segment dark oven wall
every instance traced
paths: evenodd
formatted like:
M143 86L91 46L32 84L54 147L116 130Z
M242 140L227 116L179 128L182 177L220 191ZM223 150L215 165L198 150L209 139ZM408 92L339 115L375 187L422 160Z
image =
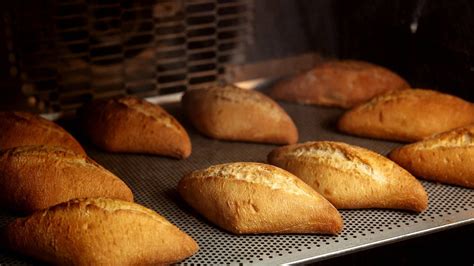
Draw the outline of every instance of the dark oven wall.
M474 44L474 2L469 0L436 1L432 0L230 0L183 0L177 1L139 0L110 0L117 8L100 7L103 1L36 1L27 0L5 2L0 17L0 80L2 87L0 109L23 109L32 108L42 112L74 109L90 99L125 94L137 95L142 97L170 93L217 82L233 82L262 77L281 77L308 69L323 58L349 58L367 60L387 67L401 74L415 87L431 88L453 93L473 102L474 66L473 62ZM115 22L111 26L117 36L109 36L109 27L102 28L103 15ZM101 36L105 44L96 43L96 35ZM110 14L101 11L116 10Z
M339 56L345 58L360 58L386 65L396 70L410 81L412 86L432 88L452 93L473 101L474 95L474 2L469 0L456 0L446 1L424 0L410 1L406 0L386 1L364 0L362 1L338 1L336 7L339 19Z
M431 88L455 94L474 102L473 86L474 82L474 2L467 0L437 1L431 0L361 0L357 1L339 0L324 0L320 1L302 0L295 1L289 0L255 0L255 43L249 47L247 53L247 62L263 61L276 58L289 57L304 53L317 53L324 57L350 58L366 60L386 66L401 74L415 87Z

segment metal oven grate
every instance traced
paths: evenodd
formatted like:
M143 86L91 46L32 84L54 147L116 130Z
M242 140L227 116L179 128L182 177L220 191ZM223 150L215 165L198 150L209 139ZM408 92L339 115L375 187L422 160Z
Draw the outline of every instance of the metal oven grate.
M130 94L142 97L176 92L206 84L223 81L227 64L240 62L243 58L243 51L250 35L252 14L252 0L162 0L97 0L93 1L79 0L51 1L26 1L12 10L11 14L3 13L6 27L11 27L9 31L14 53L19 57L19 68L23 94L32 97L41 111L58 111L75 109L90 99Z
M209 139L198 134L183 117L178 104L164 106L181 121L190 134L193 146L193 154L187 160L175 160L157 156L125 154L111 154L99 151L80 138L85 145L90 156L123 179L130 185L138 202L160 213L198 241L201 250L194 256L181 263L185 265L254 264L276 265L283 263L317 260L349 252L456 226L474 222L474 190L422 181L430 196L429 209L421 214L392 210L350 210L342 211L345 224L342 232L336 236L310 235L260 235L238 236L227 233L213 226L193 211L180 199L175 190L178 181L185 173L219 163L241 161L251 161L264 162L269 151L277 146L271 145L219 141ZM341 134L336 131L334 125L342 110L337 109L289 104L281 104L294 119L300 131L300 141L319 140L336 140L363 146L385 155L392 149L400 144L359 138ZM0 251L0 263L25 262L24 258L15 257L5 251ZM4 213L0 218L0 225L13 218Z

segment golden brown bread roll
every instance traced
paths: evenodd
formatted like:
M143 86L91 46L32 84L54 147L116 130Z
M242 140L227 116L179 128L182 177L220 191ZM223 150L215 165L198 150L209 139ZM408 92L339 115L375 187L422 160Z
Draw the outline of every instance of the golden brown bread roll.
M33 145L47 145L58 146L70 149L78 153L85 154L85 152L79 143L66 131L61 127L56 124L37 115L25 112L0 112L0 149L5 149L22 146Z
M212 166L206 169L195 171L181 179L178 185L178 190L183 199L191 206L213 223L228 231L237 234L282 233L316 233L335 234L341 231L343 223L340 214L329 202L303 182L285 170L267 164L249 163L231 163Z
M474 188L474 125L456 129L433 136L422 141L418 142L395 149L389 154L390 158L413 174L428 180L461 186L470 188Z
M287 170L300 178L325 197L337 208L347 209L370 208L381 208L402 209L420 212L426 209L428 205L428 197L422 185L409 173L388 159L376 153L363 148L338 142L324 141L318 141L286 146L273 150L268 156L268 162Z
M187 158L191 153L191 143L188 134L179 122L172 116L159 106L137 98L129 96L116 99L100 100L93 102L85 107L83 114L83 123L85 131L94 144L107 151L114 152L121 152L142 153L164 155L179 158Z
M407 89L409 86L407 82L395 73L385 68L367 62L350 60L332 60L321 64L309 71L298 75L290 79L278 83L271 90L270 95L276 99L308 104L312 104L348 108L364 102L375 96L388 91L395 90Z
M28 217L16 219L5 228L4 237L7 244L11 249L21 254L33 257L39 260L54 264L65 265L145 265L168 264L180 261L192 255L197 252L198 246L192 238L180 230L154 211L133 203L103 198L96 199L75 199L35 213Z
M107 197L133 201L133 194L126 184L117 177L87 157L59 147L47 146L24 146L0 151L0 205L15 211L24 212L30 212L46 208L71 199L83 197Z
M250 90L246 90L230 85L226 85L186 91L182 99L182 103L186 114L195 127L202 133L212 138L226 140L257 142L281 144L295 143L298 138L298 134L297 129L292 120L284 110L275 102L266 96L256 91Z
M408 90L396 91L381 95L374 98L368 102L360 105L346 112L340 119L338 125L339 129L344 132L360 136L392 140L411 142L420 140L431 135L474 123L474 105L457 97L430 90L418 89Z

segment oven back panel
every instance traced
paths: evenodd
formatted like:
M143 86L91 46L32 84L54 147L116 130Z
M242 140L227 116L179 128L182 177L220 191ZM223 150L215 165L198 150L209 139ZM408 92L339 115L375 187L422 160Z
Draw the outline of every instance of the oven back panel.
M25 0L2 3L0 27L0 57L1 109L18 109L31 108L41 112L74 110L91 99L128 94L144 97L165 94L220 82L233 82L257 78L280 78L308 69L322 60L329 58L348 58L365 60L388 67L406 78L412 86L441 90L474 102L474 21L472 14L474 2L463 0L442 1L426 0L407 1L403 0L384 1L376 0L347 1L341 0L179 0L175 1L151 0L62 0L50 0L40 1Z

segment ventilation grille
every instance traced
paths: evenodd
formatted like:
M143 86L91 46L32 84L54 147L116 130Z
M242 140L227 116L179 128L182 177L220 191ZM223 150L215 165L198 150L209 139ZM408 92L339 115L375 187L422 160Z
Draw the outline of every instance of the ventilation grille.
M217 0L161 1L120 1L116 0L90 1L52 1L47 8L31 0L28 8L17 9L14 18L14 40L20 60L22 91L25 95L36 97L38 106L44 107L44 111L56 111L76 109L84 102L92 99L129 94L142 97L181 91L191 88L223 81L226 65L242 61L245 44L251 35L252 0L235 0L231 1Z

